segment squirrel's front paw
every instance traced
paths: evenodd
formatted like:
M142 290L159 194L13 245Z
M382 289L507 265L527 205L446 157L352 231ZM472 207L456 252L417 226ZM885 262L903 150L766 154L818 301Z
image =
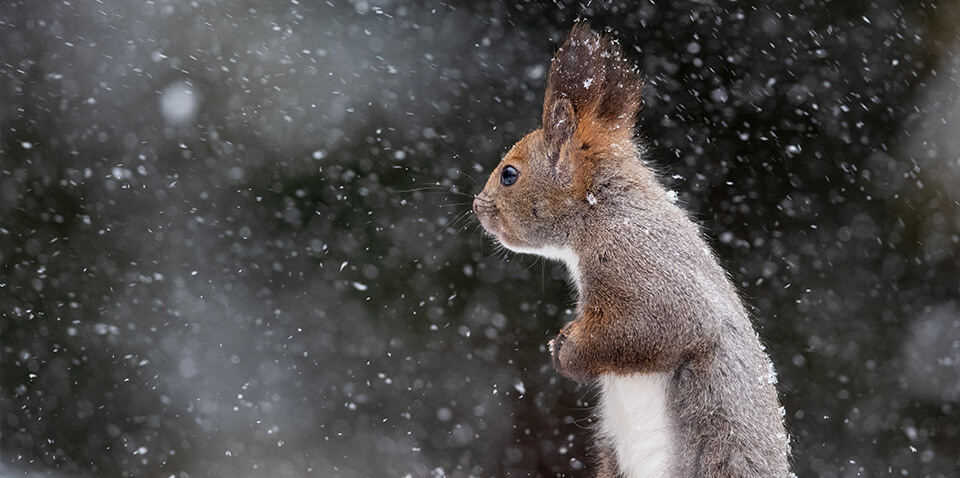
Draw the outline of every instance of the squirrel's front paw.
M596 378L597 371L590 367L590 362L584 360L581 338L577 323L571 323L562 329L555 339L551 340L549 344L552 355L552 362L556 371L569 378L581 383L587 383Z

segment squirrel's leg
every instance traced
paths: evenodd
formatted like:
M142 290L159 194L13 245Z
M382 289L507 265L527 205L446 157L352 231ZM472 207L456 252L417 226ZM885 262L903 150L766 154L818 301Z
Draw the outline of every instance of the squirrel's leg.
M614 324L604 320L602 314L591 311L583 314L580 318L567 324L551 344L554 368L567 377L581 383L589 383L605 373L632 373L652 370L650 362L662 359L649 349L658 342L653 334L633 333L628 322L624 321ZM638 337L647 337L642 341Z
M707 334L701 329L668 330L657 326L657 321L635 318L628 320L619 317L603 316L603 310L591 311L586 312L578 319L568 323L551 343L554 368L565 376L582 383L587 383L606 373L628 374L633 373L674 371L684 363L694 360L697 355L707 353L713 349L714 334ZM668 347L667 344L682 343L684 347ZM674 334L667 338L666 333Z

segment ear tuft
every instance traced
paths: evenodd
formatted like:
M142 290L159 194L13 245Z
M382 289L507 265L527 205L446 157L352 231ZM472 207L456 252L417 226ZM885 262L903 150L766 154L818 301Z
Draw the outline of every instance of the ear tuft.
M618 43L591 30L585 22L577 22L552 61L544 103L543 123L548 132L558 101L568 100L572 106L578 123L586 121L593 121L610 128L626 127L632 132L637 111L640 107L642 83L634 66L624 58Z

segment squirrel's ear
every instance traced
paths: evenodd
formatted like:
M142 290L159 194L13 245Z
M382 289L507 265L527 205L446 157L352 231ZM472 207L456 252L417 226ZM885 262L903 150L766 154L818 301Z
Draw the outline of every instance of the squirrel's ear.
M550 103L549 109L545 106L543 118L543 125L548 143L558 145L562 144L571 139L576 131L577 121L572 103L567 98L560 98Z
M572 103L566 98L557 98L548 105L544 104L543 125L546 145L550 161L554 168L555 178L562 184L568 183L572 177L572 167L569 156L570 152L570 145L576 132L577 120Z
M545 129L558 107L565 109L560 103L567 101L572 107L576 123L574 130L582 126L584 122L593 122L602 129L628 131L633 134L635 118L640 106L642 85L636 70L624 57L617 43L591 30L585 22L578 22L558 51L552 62L548 78L544 104L543 120Z

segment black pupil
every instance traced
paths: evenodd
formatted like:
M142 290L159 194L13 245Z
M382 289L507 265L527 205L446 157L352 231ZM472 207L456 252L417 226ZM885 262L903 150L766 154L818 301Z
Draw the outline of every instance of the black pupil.
M507 166L503 168L501 175L501 183L505 186L509 186L515 183L518 178L519 172L515 167L511 166Z

